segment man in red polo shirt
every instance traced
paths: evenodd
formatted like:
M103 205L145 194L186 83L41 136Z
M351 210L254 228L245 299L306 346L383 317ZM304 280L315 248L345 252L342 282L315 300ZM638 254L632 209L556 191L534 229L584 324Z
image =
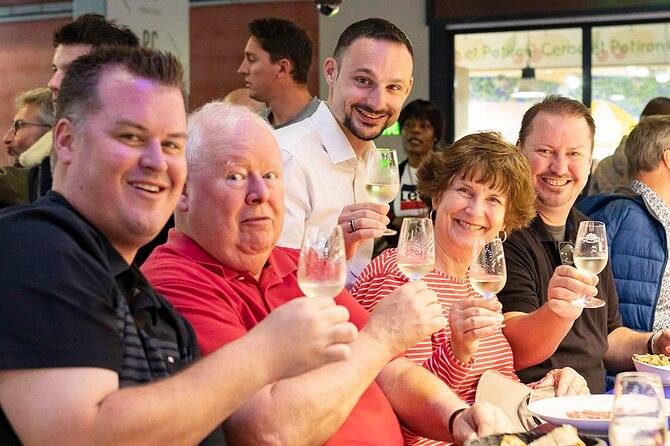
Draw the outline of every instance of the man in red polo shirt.
M283 225L283 188L280 152L270 126L249 110L221 102L212 102L190 116L187 153L189 175L175 214L176 229L170 232L167 244L157 248L142 267L147 278L194 325L201 348L205 354L245 334L279 305L303 294L298 287L296 274L299 251L275 246ZM345 290L335 300L349 309L351 321L361 330L352 347L352 358L319 368L295 378L277 381L261 390L224 423L224 431L232 444L353 444L403 445L399 420L405 425L423 436L448 441L454 438L460 442L477 435L494 433L509 427L508 421L498 409L485 404L470 408L453 394L444 383L427 371L401 356L404 350L446 324L434 293L418 280L397 289L369 316Z

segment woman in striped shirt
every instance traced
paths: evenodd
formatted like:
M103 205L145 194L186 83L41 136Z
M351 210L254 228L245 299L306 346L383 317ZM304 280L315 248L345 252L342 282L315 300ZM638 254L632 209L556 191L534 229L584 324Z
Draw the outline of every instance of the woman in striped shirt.
M535 215L534 205L535 197L529 165L523 154L514 146L503 141L500 133L484 132L466 136L443 150L432 152L418 169L418 191L430 209L435 228L436 263L434 270L423 278L429 288L436 292L449 323L446 327L408 350L406 355L441 378L466 402L473 403L479 378L485 370L493 369L512 379L518 380L514 372L513 353L501 330L502 321L501 304L495 299L484 299L470 286L468 270L475 238L493 239L501 232L527 226ZM369 311L391 291L409 280L397 267L396 249L389 249L373 260L359 277L351 291L355 298ZM569 394L589 392L584 379L571 368L551 372L534 386L557 386L560 380ZM443 444L409 435L408 444Z

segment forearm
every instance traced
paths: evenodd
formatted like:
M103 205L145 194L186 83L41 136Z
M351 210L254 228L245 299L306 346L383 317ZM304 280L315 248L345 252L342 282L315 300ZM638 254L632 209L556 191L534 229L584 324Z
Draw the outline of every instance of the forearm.
M390 402L402 424L418 435L438 440L451 441L452 437L448 430L448 420L454 410L468 407L466 403L458 398L439 378L405 358L399 358L388 364L376 379Z
M302 445L323 444L338 430L347 418L362 395L373 381L379 372L390 359L372 338L362 332L352 345L352 357L348 360L330 364L294 378L279 381L262 389L234 413L224 424L228 444L261 445L281 444Z
M643 333L634 331L624 327L619 327L611 332L608 336L608 343L609 347L604 356L604 362L607 369L616 372L624 371L633 369L632 355L635 353L647 353L647 342L652 333Z
M520 370L542 362L552 355L573 325L573 321L559 316L546 305L531 313L527 314L521 313L505 313L505 326L503 332L513 351L515 369Z

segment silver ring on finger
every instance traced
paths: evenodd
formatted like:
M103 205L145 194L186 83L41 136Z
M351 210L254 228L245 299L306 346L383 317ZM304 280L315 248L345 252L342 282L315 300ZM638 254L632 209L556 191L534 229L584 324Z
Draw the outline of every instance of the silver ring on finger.
M350 227L352 231L353 232L357 231L358 228L355 225L355 219L350 219L349 221Z

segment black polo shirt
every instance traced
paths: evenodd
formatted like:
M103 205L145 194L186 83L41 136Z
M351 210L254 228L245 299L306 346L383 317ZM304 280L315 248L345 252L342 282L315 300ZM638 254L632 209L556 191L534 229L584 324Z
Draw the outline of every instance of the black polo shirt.
M137 268L128 265L107 239L74 210L60 194L50 190L46 196L31 205L10 207L0 212L0 340L0 369L22 369L72 367L100 367L118 372L121 387L136 385L171 375L183 368L198 356L197 343L191 326L149 284ZM0 445L20 444L0 407Z
M609 262L603 272L599 274L598 297L606 301L606 306L597 309L585 308L580 317L575 320L572 328L550 358L536 365L516 372L524 383L534 382L542 378L549 370L570 366L585 377L592 393L603 393L605 389L605 372L603 357L608 347L607 335L622 324L618 308L618 298ZM503 312L518 312L531 313L547 302L548 285L555 268L562 264L558 245L552 238L542 218L538 215L528 228L514 231L504 245L507 269L507 280L505 288L497 295L503 306ZM573 208L568 216L565 239L574 243L579 222L589 219ZM527 335L542 337L542 332Z

